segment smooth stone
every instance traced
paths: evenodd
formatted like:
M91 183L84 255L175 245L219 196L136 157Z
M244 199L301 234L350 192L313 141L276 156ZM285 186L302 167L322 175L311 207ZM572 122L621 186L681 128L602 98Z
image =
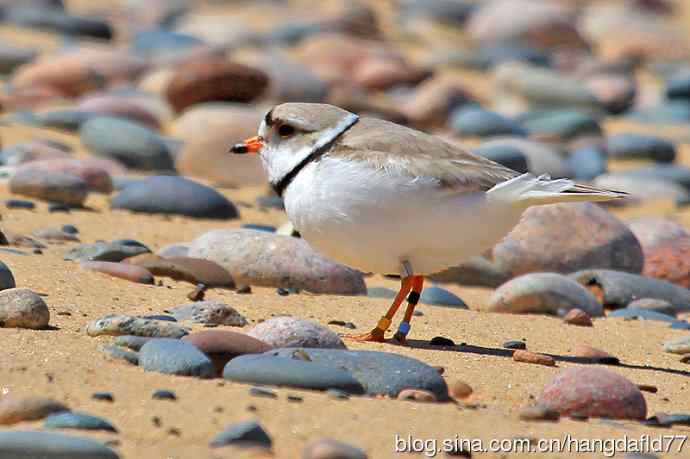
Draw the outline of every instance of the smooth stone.
M245 334L227 330L203 330L186 336L182 339L187 341L199 348L215 365L218 374L222 374L224 366L232 359L238 356L248 354L259 354L269 350L273 347L265 343Z
M461 107L452 113L449 123L452 130L458 135L462 137L492 137L505 135L514 136L526 136L528 131L512 120L494 112L486 110L480 107Z
M42 170L23 169L19 169L12 176L9 182L9 190L14 193L47 201L57 202L74 206L82 206L87 198L88 192L88 183L76 175L56 172L50 172Z
M553 178L569 177L571 172L566 161L559 153L559 152L548 145L534 140L518 137L500 137L486 141L482 145L482 149L503 149L510 148L519 150L527 160L528 171L537 176L544 174L548 174Z
M102 193L108 194L113 191L113 186L111 176L111 171L117 171L119 167L110 160L99 158L86 158L82 159L66 158L49 158L31 161L21 164L17 169L17 173L28 171L44 171L54 173L61 173L74 175L79 177L87 183L89 190Z
M564 316L572 309L580 309L592 317L598 317L603 315L603 309L595 297L585 288L568 277L554 273L530 273L512 279L498 288L491 297L488 310L494 312L519 313L544 313Z
M160 389L155 391L154 391L152 395L152 398L156 400L177 400L177 397L174 392L167 390Z
M145 371L149 371L184 376L194 376L204 378L211 378L215 376L216 372L211 360L193 345L187 342L177 339L162 338L149 341L143 345L139 352L139 364Z
M32 201L17 199L10 199L5 202L6 207L10 209L26 209L30 210L35 209L36 205Z
M52 242L56 242L60 243L65 242L79 242L79 238L73 233L64 232L62 228L42 228L34 231L33 235L38 238Z
M205 233L190 244L188 256L214 261L226 269L238 285L247 285L304 290L314 293L325 293L345 295L360 295L366 293L366 287L361 273L324 257L315 251L302 239L243 229L219 229Z
M614 318L621 318L643 320L649 320L666 322L670 323L674 323L678 321L674 316L647 309L636 309L629 306L624 308L616 310L610 312L607 317Z
M132 37L130 45L135 52L139 54L151 57L178 52L185 50L197 48L205 45L204 41L191 35L172 31L161 27L152 28L143 30Z
M653 311L675 317L677 311L673 305L669 302L665 300L658 299L652 298L641 298L636 300L635 300L628 304L627 308L631 309L640 310L640 309Z
M36 124L42 127L60 129L68 131L78 131L82 124L84 123L93 116L93 114L75 109L58 109L36 114L35 119Z
M361 449L355 446L328 438L319 438L309 442L304 448L301 454L301 459L367 459L367 454Z
M589 181L607 172L607 159L606 152L597 146L586 146L572 151L568 156L566 160L569 168L572 172L572 178L576 180Z
M634 300L641 298L656 298L671 302L678 312L690 310L690 291L674 284L661 280L625 272L600 269L580 271L570 274L569 277L589 289L604 307L615 309L624 308Z
M314 348L322 348L345 349L345 345L337 334L328 328L312 321L290 316L281 316L271 318L254 326L247 334L275 348L295 348L299 347Z
M569 355L581 358L585 358L593 363L613 365L617 365L621 364L619 359L605 351L583 344L578 344L570 351Z
M103 94L89 97L80 101L76 109L94 116L98 115L103 116L108 116L127 119L134 122L142 124L152 129L160 129L160 124L153 110L149 110L144 103L115 95Z
M578 308L570 310L563 318L563 322L571 325L582 326L586 326L590 327L594 325L593 324L589 315L585 312Z
M3 43L0 47L0 73L5 74L10 74L13 72L19 67L35 59L38 54L38 51L24 47L18 47L8 43Z
M672 76L666 81L665 93L667 98L672 100L677 99L684 101L690 99L690 72L684 71Z
M652 178L674 182L690 191L690 168L675 164L658 164L646 168L629 170L621 173L634 178L642 177L647 178Z
M440 287L432 286L424 289L420 297L420 302L427 305L444 306L462 309L469 309L465 302L460 298L454 294Z
M439 401L446 401L448 397L448 389L443 378L436 369L418 360L393 353L370 351L357 351L338 349L288 348L270 351L263 355L274 355L282 357L291 357L296 351L305 354L314 363L346 371L353 375L361 383L367 395L386 395L395 398L401 390L410 388L425 390L434 394Z
M115 345L106 344L99 347L99 351L116 360L121 360L133 365L138 365L139 361L139 356L137 352L132 352Z
M416 86L413 93L401 103L400 109L410 121L412 125L420 127L442 127L447 125L449 117L457 108L473 102L474 98L466 89L462 81L442 74L433 76Z
M110 402L114 402L114 397L112 393L110 392L96 392L92 394L91 398L94 400L105 401Z
M223 325L242 327L248 324L248 320L232 307L219 301L200 301L182 305L165 310L174 316L176 320L183 321L187 320L196 323L204 324Z
M529 171L528 162L526 157L519 148L509 145L498 145L484 144L472 149L472 153L501 164L520 173L525 173Z
M4 263L0 261L0 291L7 289L13 288L17 287L16 286L15 280L11 271L9 267Z
M541 354L525 350L515 350L512 356L513 360L514 361L518 362L535 364L547 366L557 366L554 358L544 354Z
M103 116L96 116L83 123L79 131L80 139L89 150L94 154L116 160L130 168L145 170L174 170L173 158L168 144L155 132L140 124L119 118Z
M173 258L187 258L189 247L189 243L173 243L165 246L158 251L157 254L159 256L166 259Z
M267 89L269 82L268 75L261 70L234 62L229 61L223 57L214 59L202 59L184 66L177 70L172 76L166 88L167 99L176 111L180 112L187 108L196 104L214 101L248 103L259 97Z
M675 182L664 179L648 176L635 176L625 172L617 172L600 175L591 182L596 186L616 190L628 193L628 196L620 200L620 204L641 203L648 201L653 201L666 200L675 202L684 200L689 198L688 190ZM617 205L612 202L611 205Z
M347 371L323 364L287 357L277 357L270 355L263 354L259 355L244 355L236 357L228 362L222 371L224 379L236 382L255 384L270 385L323 391L335 388L349 393L358 394L365 393L362 385Z
M646 276L665 280L690 289L690 233L678 223L670 219L655 217L637 218L628 221L628 225L639 241L642 247L645 259L642 273Z
M642 420L646 418L647 408L644 397L637 386L622 376L618 374L602 368L586 367L573 367L565 370L558 374L546 387L538 399L538 403L559 412L563 416L574 414L583 415L589 417L600 417L612 419L621 419Z
M142 267L124 263L103 261L81 261L79 264L81 268L96 271L110 276L127 280L133 282L151 285L154 284L155 280L151 272Z
M148 315L142 316L142 318L147 319L158 320L162 321L177 322L177 320L172 316L164 314L154 314L152 315Z
M431 403L437 402L435 396L431 392L415 389L404 389L398 394L397 399L401 400Z
M528 130L533 137L551 140L569 141L582 136L597 136L602 134L602 129L597 120L591 116L575 111L565 110L543 112L543 115L534 117L522 123L524 127Z
M108 22L92 18L82 17L73 15L62 9L56 8L44 8L20 5L12 7L5 11L3 19L21 26L39 29L43 29L72 36L79 36L109 40L113 38L113 30Z
M136 212L181 215L199 218L228 219L238 218L239 214L233 203L212 188L182 177L164 176L155 176L147 179L140 184L131 185L118 193L111 201L111 209L126 209Z
M533 406L529 406L521 409L519 414L519 418L523 420L530 421L558 421L560 417L560 413L557 411L541 405L537 405Z
M119 243L116 241L111 242L98 242L90 244L81 244L67 251L64 256L64 260L83 261L98 261L119 262L131 257L150 252L150 250L144 246Z
M261 397L273 399L277 399L277 394L271 390L262 388L263 387L251 387L249 391L249 395L256 397Z
M508 349L523 350L527 348L526 344L524 341L514 340L503 342L502 347Z
M54 413L60 412L69 411L68 407L62 403L45 397L31 396L5 395L0 401L0 425L10 425L25 421L30 421L42 419Z
M383 287L368 287L367 292L367 296L371 298L376 298L391 299L395 298L397 292L391 289Z
M269 76L269 85L262 97L277 102L288 102L295 101L315 103L326 102L330 87L307 67L298 61L282 54L272 53L260 62L260 68Z
M17 166L28 162L42 160L64 158L68 158L72 150L61 143L39 138L40 139L31 140L13 144L0 150L0 162L5 165L10 166Z
M663 346L665 351L671 353L684 355L690 353L690 336L685 336L677 339L666 341Z
M117 429L109 422L102 418L85 413L79 412L66 412L49 415L45 420L43 426L46 429L70 429L93 430L102 430L112 432L117 432Z
M23 288L9 288L0 291L0 327L14 328L44 329L48 326L50 318L50 313L46 304L38 294L29 289Z
M161 321L140 318L126 315L109 314L89 323L86 330L89 336L95 336L108 335L112 336L129 335L154 338L180 338L188 334L185 329L173 322Z
M0 431L0 457L7 459L119 459L119 455L101 442L90 439L57 433L36 431Z
M146 269L156 276L160 276L169 277L175 280L179 280L189 282L195 285L202 284L208 287L214 287L235 288L234 281L228 272L218 264L208 260L185 257L169 257L165 258L150 254L145 254L130 259L126 262Z
M621 133L612 135L607 137L605 145L606 150L609 156L613 158L626 159L647 159L659 162L674 162L676 155L676 149L673 143L665 139L658 137L629 133Z
M276 227L270 225L256 224L252 223L242 224L242 228L247 229L267 232L272 233L276 232Z
M690 426L690 414L684 413L656 413L655 415L647 419L646 424L655 426L670 427L677 425L684 426Z
M451 397L457 400L467 398L474 392L471 386L467 383L461 380L451 380L448 386L449 393Z
M634 121L643 123L656 125L661 124L684 124L690 121L690 108L686 101L673 100L667 102L661 103L657 105L644 107L639 108L629 114L628 118Z
M231 426L213 438L209 443L210 448L214 448L232 445L243 447L252 447L271 448L272 442L270 437L257 421L246 421Z

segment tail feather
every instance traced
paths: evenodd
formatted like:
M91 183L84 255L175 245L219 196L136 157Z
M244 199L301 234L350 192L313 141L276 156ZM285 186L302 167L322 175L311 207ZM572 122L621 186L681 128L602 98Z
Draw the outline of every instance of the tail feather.
M527 173L498 184L487 192L492 199L506 200L527 205L538 205L569 202L595 201L607 201L625 198L627 193L578 184L569 179L552 179L547 175L536 176Z

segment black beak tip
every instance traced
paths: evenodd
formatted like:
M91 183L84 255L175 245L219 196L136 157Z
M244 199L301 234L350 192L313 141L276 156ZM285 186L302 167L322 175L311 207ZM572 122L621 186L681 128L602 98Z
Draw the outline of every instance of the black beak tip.
M245 154L249 151L244 143L239 143L234 145L230 148L230 152L236 154Z

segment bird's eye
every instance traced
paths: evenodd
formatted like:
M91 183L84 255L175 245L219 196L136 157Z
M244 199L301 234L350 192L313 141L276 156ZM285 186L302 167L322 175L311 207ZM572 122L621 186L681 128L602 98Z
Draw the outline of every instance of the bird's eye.
M292 126L287 124L282 124L278 129L278 134L282 137L288 137L294 134L295 130L296 129Z

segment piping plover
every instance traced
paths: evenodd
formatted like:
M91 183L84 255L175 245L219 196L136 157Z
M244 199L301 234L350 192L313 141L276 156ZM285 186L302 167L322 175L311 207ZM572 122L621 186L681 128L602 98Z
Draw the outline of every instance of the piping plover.
M304 239L317 250L342 263L366 272L401 275L401 288L389 309L371 332L354 338L369 341L383 341L385 333L406 295L408 306L394 338L403 344L410 329L410 321L422 290L425 275L435 273L481 254L498 242L517 224L523 211L532 205L581 201L605 201L624 197L623 193L577 184L570 180L523 174L467 152L437 137L380 119L362 117L332 105L301 103L286 103L277 106L267 113L258 130L258 135L232 147L233 153L259 153L271 185L284 200L287 215Z

